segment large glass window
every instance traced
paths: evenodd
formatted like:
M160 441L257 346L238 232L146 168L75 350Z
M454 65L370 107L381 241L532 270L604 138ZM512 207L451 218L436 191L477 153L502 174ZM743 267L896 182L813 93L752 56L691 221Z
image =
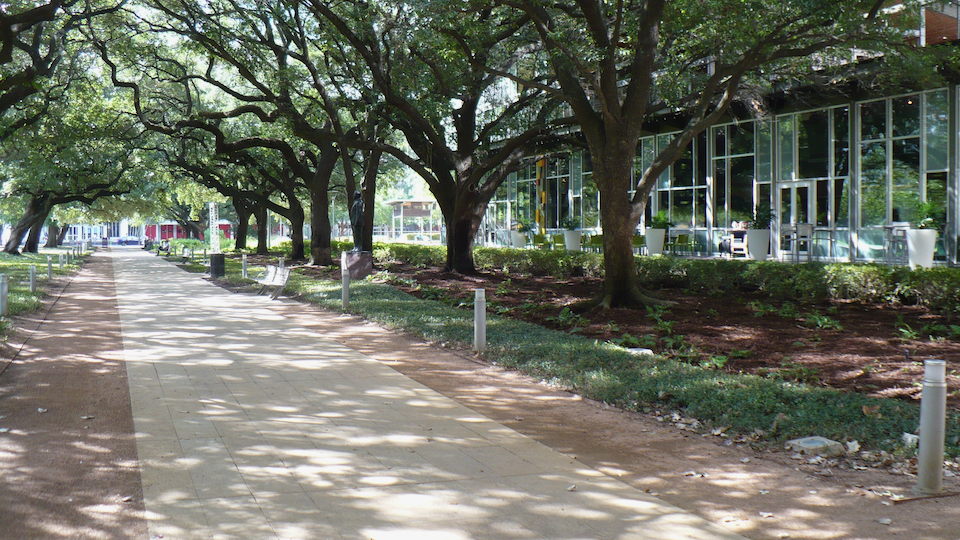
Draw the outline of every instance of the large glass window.
M755 122L742 122L738 124L731 124L713 127L713 131L715 153L713 162L714 168L714 227L729 227L732 221L745 221L751 219L754 211L754 185L757 175L755 155Z
M705 172L707 167L706 160L706 134L701 134L686 147L680 157L658 180L657 209L666 211L677 228L706 227L706 183ZM658 150L662 150L677 134L673 133L656 136Z
M860 104L860 119L863 138L860 147L860 226L874 227L896 223L914 222L917 217L917 208L920 201L939 199L940 180L947 167L948 115L947 90L938 90L920 94L914 94Z
M582 215L581 222L583 228L598 228L601 226L600 219L600 195L592 175L592 169L593 169L591 156L587 152L583 152L581 162L581 179L582 183L581 208Z
M514 222L521 222L531 226L535 224L536 219L537 201L537 184L536 180L537 164L532 164L519 170L515 176L515 185L516 201L514 207Z

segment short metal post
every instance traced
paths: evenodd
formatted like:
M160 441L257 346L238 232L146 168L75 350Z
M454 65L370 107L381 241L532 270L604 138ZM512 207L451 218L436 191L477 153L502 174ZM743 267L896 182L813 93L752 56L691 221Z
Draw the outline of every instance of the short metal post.
M203 264L207 264L207 252L206 247L203 251Z
M915 491L922 495L934 495L943 492L943 459L945 439L946 391L945 372L946 363L942 360L926 360L921 400L918 457L918 483Z
M474 349L479 352L485 350L486 328L485 289L475 289L474 313L475 317L474 340Z
M6 317L9 313L9 306L8 299L9 287L8 276L3 273L0 277L0 315Z
M284 268L285 264L285 260L284 257L279 257L278 261L278 265L280 269Z
M342 252L341 255L341 267L342 299L342 309L347 310L349 306L349 291L350 281L349 268L348 266L346 252Z
M47 278L48 280L52 279L53 270L52 269L52 256L47 256Z
M31 265L29 268L29 285L31 293L35 293L37 289L37 269L36 265Z
M242 278L247 279L248 277L248 267L247 254L243 254L242 257Z

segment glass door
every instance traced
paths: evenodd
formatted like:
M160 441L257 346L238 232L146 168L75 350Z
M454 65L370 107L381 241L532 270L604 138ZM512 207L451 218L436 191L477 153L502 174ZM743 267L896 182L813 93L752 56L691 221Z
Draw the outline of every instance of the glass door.
M781 243L780 248L781 254L791 253L802 248L810 249L808 245L800 246L796 239L799 225L813 224L812 217L816 215L815 207L815 197L811 197L812 189L811 182L793 182L780 185L779 198L780 217L779 222Z

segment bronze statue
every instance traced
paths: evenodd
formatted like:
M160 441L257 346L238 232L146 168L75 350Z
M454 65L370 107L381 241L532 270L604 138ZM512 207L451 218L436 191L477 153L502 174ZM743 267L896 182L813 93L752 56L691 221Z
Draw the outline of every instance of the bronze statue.
M354 199L349 211L350 220L353 232L354 243L354 247L353 251L364 251L363 247L364 205L360 191L355 191L354 195Z

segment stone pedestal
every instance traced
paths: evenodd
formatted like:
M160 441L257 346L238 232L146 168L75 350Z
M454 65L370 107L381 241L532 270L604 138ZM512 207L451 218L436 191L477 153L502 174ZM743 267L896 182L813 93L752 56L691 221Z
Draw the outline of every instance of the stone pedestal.
M344 251L341 256L346 258L346 265L349 271L350 279L356 280L364 278L373 273L373 258L371 252Z

